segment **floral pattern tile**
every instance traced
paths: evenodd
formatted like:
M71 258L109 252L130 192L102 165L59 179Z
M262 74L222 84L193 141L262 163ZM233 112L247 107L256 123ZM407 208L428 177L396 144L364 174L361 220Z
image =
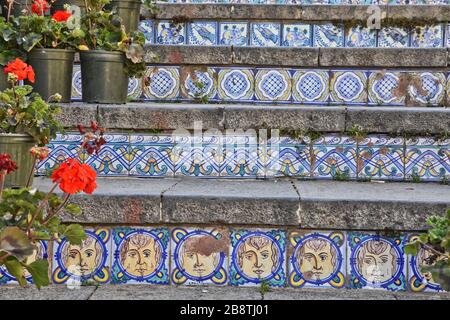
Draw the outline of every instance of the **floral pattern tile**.
M365 27L360 26L351 27L347 28L346 37L346 47L367 47L371 48L376 47L376 40L377 42L376 34L376 30Z
M438 24L439 25L430 25L419 27L413 28L411 36L411 46L421 48L435 48L442 47L444 38L443 30L442 25Z
M303 24L297 23L299 24L283 24L283 35L282 46L289 47L308 47L312 46L312 36L311 25L307 24Z
M146 85L143 91L144 98L154 100L171 100L175 99L179 96L180 80L179 67L159 67L148 67L143 77L146 79Z
M291 75L287 69L257 69L255 77L255 85L256 99L260 101L272 102L273 101L289 101L291 96L292 90L292 84Z
M331 103L348 104L367 104L367 76L365 72L355 71L332 71L331 74L330 86L331 90Z
M292 70L293 76L293 86L292 90L293 96L293 101L298 102L304 104L327 104L329 100L329 94L330 90L329 85L329 74L327 71L315 70Z
M444 102L446 91L445 87L446 83L446 78L444 73L440 72L420 72L412 73L408 88L408 93L412 100L419 105L431 105L435 106L444 104Z
M180 78L181 86L181 90L182 96L188 99L202 99L207 98L209 101L215 98L217 91L217 73L214 68L198 69L193 69L189 67L181 68Z
M245 22L219 22L219 44L222 45L245 46L247 46L249 42L248 33L248 24Z
M381 71L375 71L369 72L368 87L368 101L369 105L405 105L405 93L399 90L402 73L400 72L385 70Z
M173 45L186 44L186 28L184 23L173 23L169 21L160 21L157 26L156 43L159 44Z
M230 69L223 68L218 73L218 98L221 100L229 100L248 101L252 101L254 97L254 85L255 83L253 70L248 68L228 68Z

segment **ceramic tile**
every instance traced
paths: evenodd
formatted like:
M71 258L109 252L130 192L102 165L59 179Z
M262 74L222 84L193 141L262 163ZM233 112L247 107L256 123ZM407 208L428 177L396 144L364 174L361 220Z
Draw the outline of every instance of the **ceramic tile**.
M450 22L448 25L447 23L446 30L446 44L447 48L450 48Z
M128 87L128 91L127 98L130 100L137 100L141 98L143 92L142 87L142 82L140 78L136 78L132 77L134 78L129 78Z
M155 100L171 100L175 99L179 96L180 80L179 70L178 67L171 67L149 66L146 71L144 77L145 81L145 85L143 89L145 98Z
M405 162L405 178L409 180L418 179L425 181L441 181L450 178L450 139L439 141L432 138L411 138L406 141Z
M210 228L206 229L184 228L174 228L172 231L171 243L172 249L172 282L177 285L201 285L205 284L220 285L226 285L228 281L228 250L230 238L228 228Z
M244 68L222 68L218 73L218 98L221 100L250 101L254 98L254 74L252 69Z
M421 72L419 73L410 73L411 77L408 88L408 93L412 100L417 103L423 105L442 105L444 102L446 91L445 92L446 79L445 74L440 72Z
M232 229L230 250L231 254L230 271L230 284L234 286L254 286L258 285L263 281L271 286L278 287L284 287L286 280L285 247L286 249L286 235L285 231L279 230L258 230Z
M314 47L344 47L344 31L342 25L335 25L328 23L330 24L324 24L314 25L314 33L313 37L314 41Z
M381 71L374 71L369 73L368 88L368 103L375 105L405 105L405 92L400 91L400 81L402 77L402 72L395 72L387 70Z
M244 46L248 46L248 26L247 22L219 22L219 44L222 45Z
M389 138L388 136L369 136L364 138L358 142L358 157L357 166L359 179L388 180L403 180L404 176L404 142L403 138Z
M252 23L250 33L250 43L252 46L265 47L271 47L280 46L281 28L280 24L274 23Z
M34 243L35 247L32 254L26 258L25 263L29 265L37 260L48 259L48 247L46 241L38 241ZM15 277L9 273L6 267L3 264L0 268L0 285L9 284L16 284L18 283ZM23 275L28 283L34 283L31 275L26 269L23 274Z
M184 23L174 23L167 21L160 21L157 26L156 43L159 44L173 45L186 44L186 34L185 36L186 30Z
M217 22L211 21L196 21L188 24L188 44L195 45L216 45L218 42L218 29Z
M216 96L217 90L217 74L215 68L199 68L197 69L193 67L182 67L180 75L181 91L184 97L190 99L205 99L212 100Z
M411 36L411 47L428 48L433 48L442 47L444 38L443 29L442 25L438 24L436 25L430 25L419 27L413 28Z
M408 255L408 287L411 291L416 292L437 292L444 291L440 285L434 281L432 276L430 272L423 273L421 270L422 267L426 267L435 265L436 261L436 255L427 248L421 246L416 256ZM408 243L419 239L419 234L410 234L408 238Z
M384 27L379 31L378 36L378 47L387 48L403 48L408 47L409 43L409 31L405 28L388 27Z
M264 172L265 170L264 165L259 162L259 153L256 135L251 132L247 135L236 135L228 134L223 140L224 160L221 165L220 176L230 178L255 178L259 176L264 176Z
M376 47L376 30L365 27L360 26L351 27L347 28L346 33L346 47Z
M315 232L303 231L298 230L290 232L288 246L289 244L288 258L289 256L289 276L288 281L290 286L297 288L308 287L319 288L317 287L345 288L346 280L346 244L345 233L338 231L319 231Z
M52 279L54 284L80 285L86 281L93 281L100 284L108 283L111 279L110 272L110 258L109 253L111 249L111 231L106 228L85 230L87 237L80 245L71 245L65 237L54 242L54 253Z
M260 101L265 101L269 102L274 101L282 101L286 102L290 100L292 88L292 83L290 73L285 69L256 69L255 85L256 99Z
M356 178L356 170L357 150L356 141L348 137L342 136L326 136L313 141L313 152L311 156L312 176L321 179Z
M144 34L145 38L145 44L152 44L155 42L154 39L154 24L152 20L141 20L139 23L138 27L138 31L142 32Z
M283 24L283 31L282 46L289 47L312 47L312 36L311 25L307 24L303 24L297 23L299 24Z
M74 101L81 100L82 98L82 89L81 70L80 65L74 63L73 68L72 83L71 100L76 100Z
M315 70L293 70L293 98L294 102L299 102L303 104L314 104L321 103L325 104L328 103L329 97L329 74L327 71Z
M144 228L118 227L113 230L112 250L113 254L112 271L112 283L117 284L169 284L169 247L170 233L167 228Z
M88 157L85 162L93 168L98 174L106 176L121 176L128 175L129 171L129 162L127 159L127 154L129 146L129 134L106 134L104 137L106 144L102 146L98 155L94 154Z
M333 71L329 73L331 78L330 83L331 92L330 99L331 103L344 104L367 104L367 76L365 72L359 71Z
M403 234L392 238L368 233L348 232L348 252L349 256L347 259L348 284L350 289L367 289L374 288L395 291L406 291L406 264L404 254L404 246L406 238Z

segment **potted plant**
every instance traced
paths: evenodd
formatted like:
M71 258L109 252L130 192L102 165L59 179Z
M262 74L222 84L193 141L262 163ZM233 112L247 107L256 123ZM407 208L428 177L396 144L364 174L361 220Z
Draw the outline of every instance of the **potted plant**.
M0 17L0 66L4 67L9 62L13 60L18 57L25 58L25 53L21 50L19 48L16 41L16 32L11 23L7 22L3 17ZM5 90L8 86L7 77L5 73L2 70L0 73L0 91Z
M21 187L27 185L32 178L26 175L26 172L33 169L33 159L29 154L28 150L36 145L43 146L48 143L51 139L56 137L56 133L63 131L59 123L55 120L55 116L59 113L59 108L50 105L37 94L32 92L32 87L28 85L18 86L18 81L27 79L30 83L34 81L34 72L32 68L18 58L10 63L3 69L8 75L8 77L11 87L0 93L0 144L2 153L7 153L11 155L22 169L22 170L9 175L5 182L8 187ZM56 101L58 96L54 96Z
M77 47L79 39L83 37L83 32L78 28L72 26L68 21L72 15L66 11L57 11L51 16L45 16L38 12L13 18L11 20L17 32L17 42L28 54L28 63L32 66L36 73L36 81L32 84L34 91L40 94L44 100L45 100L57 93L61 95L61 102L70 102L71 98L72 84L72 74L75 49Z
M126 103L129 77L142 76L145 70L144 53L143 47L145 40L143 33L139 32L126 33L119 16L109 11L104 11L104 4L102 0L91 0L87 6L87 14L81 18L81 28L85 35L79 48L80 54L82 85L82 100L89 103Z

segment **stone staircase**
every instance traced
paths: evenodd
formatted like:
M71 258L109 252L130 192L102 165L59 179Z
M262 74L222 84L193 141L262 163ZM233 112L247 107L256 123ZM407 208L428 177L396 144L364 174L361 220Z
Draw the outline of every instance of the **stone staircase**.
M404 255L404 244L425 229L427 216L444 214L450 207L450 161L449 60L450 6L446 4L396 5L378 5L379 11L385 18L386 25L377 30L366 28L369 5L168 3L159 5L162 11L152 16L144 12L140 28L147 34L148 70L145 79L130 79L129 92L130 103L123 105L82 104L79 68L75 64L73 80L73 103L62 106L60 119L68 131L49 144L52 151L48 159L37 168L36 186L48 190L51 182L44 176L62 160L77 154L81 140L75 129L76 123L87 125L94 119L107 130L107 143L98 156L81 158L96 169L99 175L99 186L92 198L80 195L73 198L85 212L79 217L64 216L65 221L82 223L90 233L84 246L95 253L95 259L82 259L88 270L79 277L67 254L69 247L66 242L43 244L43 252L52 262L52 280L58 293L61 286L92 280L104 285L95 292L112 292L119 297L125 297L130 284L140 284L138 297L144 298L164 284L173 299L189 295L189 285L206 285L206 291L235 295L255 289L238 287L269 285L275 289L266 298L312 298L316 294L323 298L336 298L335 291L343 298L448 298L435 283L426 280L418 270L427 252L417 258ZM15 282L3 271L0 283ZM6 296L17 294L19 289L2 289ZM251 291L246 298L261 296Z

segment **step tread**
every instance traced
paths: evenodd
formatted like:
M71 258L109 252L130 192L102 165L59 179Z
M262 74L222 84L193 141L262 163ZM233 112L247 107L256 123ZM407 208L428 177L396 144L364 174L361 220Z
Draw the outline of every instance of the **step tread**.
M66 221L104 224L119 223L145 224L178 223L260 225L298 226L311 229L318 228L377 230L389 229L398 230L422 230L426 225L426 219L432 214L445 214L445 210L450 207L450 186L431 183L384 183L321 181L302 181L291 179L265 180L179 179L98 178L98 187L93 196L76 195L72 200L80 204L86 214L76 218L65 216ZM51 184L49 179L40 177L35 179L35 186L47 191Z

